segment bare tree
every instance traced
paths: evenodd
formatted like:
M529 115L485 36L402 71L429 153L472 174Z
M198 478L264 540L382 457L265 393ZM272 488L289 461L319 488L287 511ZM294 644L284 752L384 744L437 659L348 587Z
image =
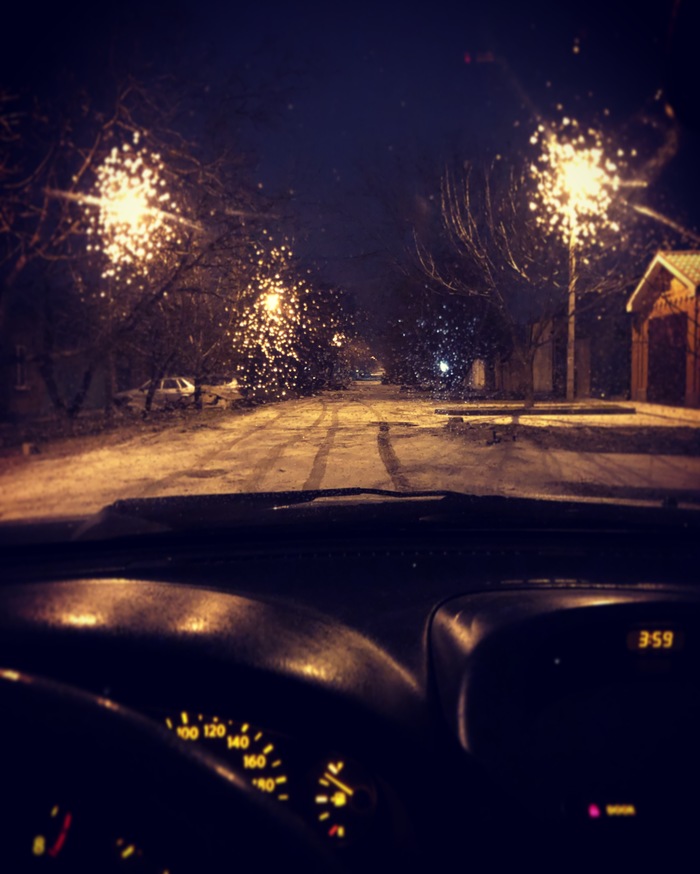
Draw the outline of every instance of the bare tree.
M530 174L499 159L484 169L468 164L458 170L446 168L441 181L439 226L430 235L415 233L415 247L422 270L432 283L450 293L480 301L493 311L503 327L508 346L492 350L495 355L511 358L520 376L522 395L531 402L534 391L533 367L538 348L551 341L553 324L566 317L567 292L570 287L568 251L535 214ZM627 289L639 269L638 241L628 232L625 236L611 232L606 240L607 245L595 253L583 252L579 257L576 280L579 288L577 312L596 305L603 295L616 295ZM632 253L631 241L635 241L635 249Z
M215 154L196 146L167 125L176 110L133 81L120 89L109 114L85 100L52 116L35 107L27 111L20 140L22 158L13 164L11 148L4 154L0 209L4 287L30 289L43 328L35 359L54 407L71 420L81 410L98 369L104 373L106 409L111 409L115 354L137 347L140 334L166 334L150 322L167 321L172 327L173 299L183 295L182 311L190 309L190 325L195 324L193 299L214 301L224 277L235 271L256 224L256 216L268 212L258 192L246 179L246 167L237 153ZM104 186L118 186L122 162L151 182L150 201L141 205L146 218L134 217L134 225L145 224L142 235L125 232L133 187L106 194ZM221 318L203 317L209 336L205 343L214 349L226 333ZM78 377L65 384L58 373L68 360ZM161 363L172 358L165 341L150 348L162 348Z

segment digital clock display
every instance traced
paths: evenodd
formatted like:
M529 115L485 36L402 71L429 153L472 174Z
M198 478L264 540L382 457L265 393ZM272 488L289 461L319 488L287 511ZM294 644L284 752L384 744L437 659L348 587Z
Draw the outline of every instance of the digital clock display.
M679 650L683 644L683 634L675 628L651 625L649 626L630 630L627 635L627 648L632 651L643 652L658 652Z

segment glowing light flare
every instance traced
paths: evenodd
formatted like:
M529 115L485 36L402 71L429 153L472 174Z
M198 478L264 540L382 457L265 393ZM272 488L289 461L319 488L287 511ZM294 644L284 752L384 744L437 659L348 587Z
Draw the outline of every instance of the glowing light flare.
M559 234L571 245L595 241L601 229L619 230L619 226L608 215L615 194L624 183L619 174L619 165L624 157L623 150L617 149L616 161L609 160L605 153L600 135L589 129L585 135L580 133L576 120L565 118L562 125L567 132L560 136L546 132L542 124L529 141L534 145L541 144L541 154L530 170L536 184L535 198L530 202L530 210L536 214L536 221L548 230Z
M232 339L234 347L243 359L240 374L252 392L285 397L295 392L303 375L304 362L299 350L311 341L321 327L314 319L306 299L309 289L304 282L292 276L290 265L293 254L288 246L276 246L271 242L257 246L251 261L254 271L245 295L251 303L233 333Z
M145 221L149 213L149 205L143 188L130 187L120 190L116 190L111 199L105 202L102 208L110 221L117 225L124 224L130 227L134 227Z
M252 385L248 377L247 382L254 391L272 391L282 396L294 389L298 376L300 359L297 347L299 336L307 327L297 287L283 287L280 280L259 276L256 283L250 290L251 295L256 294L255 299L245 317L239 324L234 337L234 346L248 358L257 360Z
M289 245L276 245L267 231L263 231L261 239L254 244L249 256L250 278L241 296L245 306L230 335L237 362L237 374L251 396L284 398L308 391L333 372L341 357L340 350L348 345L348 339L342 327L351 321L343 316L338 289L315 289L308 278L308 271L300 268Z
M280 293L270 293L265 296L263 302L264 308L270 313L274 312L278 312L280 307Z
M87 206L96 208L90 213L90 225L88 232L94 242L87 246L90 251L101 251L110 263L103 272L103 276L115 276L126 271L146 274L154 262L165 257L168 250L181 242L182 227L190 224L180 216L180 209L166 189L165 166L160 155L126 144L121 148L114 147L102 164L97 168L95 190L82 200ZM138 138L134 138L134 145L138 146Z

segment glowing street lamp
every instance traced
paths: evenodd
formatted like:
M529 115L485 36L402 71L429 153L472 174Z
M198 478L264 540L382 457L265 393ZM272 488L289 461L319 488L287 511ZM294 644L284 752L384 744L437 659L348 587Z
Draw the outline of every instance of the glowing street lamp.
M280 293L268 293L263 299L263 304L268 313L273 313L278 312L280 308Z
M559 234L567 245L569 254L567 357L566 396L571 402L575 397L575 357L576 259L577 249L588 244L596 244L600 229L619 231L619 225L607 217L614 195L621 186L617 165L605 156L600 137L595 131L589 130L586 135L580 132L576 121L564 118L563 125L572 129L570 139L561 139L541 125L531 139L532 145L542 141L542 151L538 163L530 166L537 185L536 198L529 204L538 222L549 231Z
M164 163L159 155L140 148L136 136L133 145L127 143L120 147L114 147L96 172L96 183L94 192L79 199L91 208L88 232L94 241L88 246L89 250L102 252L108 258L108 264L103 273L104 277L115 277L125 269L142 274L148 273L152 264L164 256L167 248L180 242L181 226L194 226L181 216L179 209L167 189Z

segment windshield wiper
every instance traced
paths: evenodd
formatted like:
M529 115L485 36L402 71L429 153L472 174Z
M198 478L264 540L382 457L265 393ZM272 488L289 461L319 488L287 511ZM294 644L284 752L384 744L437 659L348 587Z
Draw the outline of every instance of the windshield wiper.
M86 520L73 534L73 540L100 539L150 533L161 533L188 528L215 528L271 522L271 515L281 510L322 500L330 501L354 498L377 497L385 499L437 499L459 494L444 490L400 492L377 488L348 487L333 489L293 490L276 492L241 493L124 499L114 502Z
M694 513L670 507L622 506L594 501L564 501L547 498L465 494L449 490L399 491L377 488L347 488L142 498L118 500L86 520L73 534L72 540L99 540L153 534L287 525L309 526L344 522L359 525L379 522L458 527L479 528L569 527L576 525L591 528L610 528L611 524L679 524L681 515L686 526Z
M86 519L65 519L41 523L10 522L0 525L0 546L4 548L39 543L93 542L132 539L141 543L153 537L173 543L192 533L201 542L204 538L215 540L220 532L240 532L244 538L254 533L267 538L272 527L280 534L287 532L300 543L325 530L329 536L380 536L389 532L427 534L430 529L448 532L483 533L568 530L611 531L617 529L699 531L700 512L659 503L653 506L614 503L597 500L563 500L546 496L507 496L496 494L467 494L449 490L399 491L377 488L347 488L270 492L175 496L118 500Z

